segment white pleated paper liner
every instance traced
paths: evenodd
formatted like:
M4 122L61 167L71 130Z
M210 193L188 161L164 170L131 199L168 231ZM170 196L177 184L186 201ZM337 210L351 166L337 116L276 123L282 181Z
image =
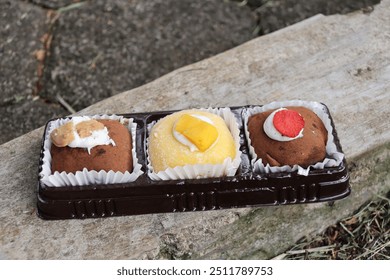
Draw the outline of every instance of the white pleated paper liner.
M55 187L68 186L77 186L95 184L111 184L133 182L144 172L141 169L142 165L138 163L136 152L136 130L137 124L131 119L127 119L121 116L111 115L95 115L87 117L94 119L104 119L117 120L123 124L127 121L129 131L132 137L132 146L133 170L131 173L127 171L123 173L118 171L119 172L109 171L107 172L103 170L97 171L84 169L75 173L58 172L58 170L52 174L51 165L52 158L50 153L52 142L50 138L50 133L56 128L71 120L70 118L59 119L51 121L48 125L43 146L44 150L42 169L39 175L41 182L47 186Z
M151 163L148 150L149 144L149 137L147 140L147 150L148 176L153 180L178 180L189 179L212 178L227 176L234 176L241 162L241 152L239 148L240 146L239 128L235 117L229 108L202 108L200 109L195 109L215 114L221 117L225 122L233 137L236 153L234 160L233 158L227 157L222 164L201 164L178 166L164 170L165 171L154 172ZM149 134L152 128L157 122L152 122L147 127Z
M291 100L289 101L273 102L266 105L247 109L243 111L245 133L249 146L249 153L252 158L251 163L255 172L266 173L288 172L292 172L297 170L298 174L306 176L309 174L310 168L315 169L323 169L326 167L335 167L340 165L344 157L343 153L338 152L333 135L333 128L325 106L320 103L311 101L295 100ZM261 158L258 158L252 145L247 126L248 120L250 116L270 110L274 110L282 107L286 107L289 106L300 106L305 107L313 111L322 121L328 133L328 137L326 145L326 158L321 162L319 162L306 168L298 165L288 166L290 165L279 166L281 167L276 166L264 165Z

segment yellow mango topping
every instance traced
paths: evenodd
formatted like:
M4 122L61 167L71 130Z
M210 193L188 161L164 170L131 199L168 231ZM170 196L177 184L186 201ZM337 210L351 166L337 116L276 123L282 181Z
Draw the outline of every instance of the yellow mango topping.
M202 152L206 151L218 138L218 131L215 126L207 122L195 117L188 114L185 114L180 117L176 123L175 130L180 133L184 136Z

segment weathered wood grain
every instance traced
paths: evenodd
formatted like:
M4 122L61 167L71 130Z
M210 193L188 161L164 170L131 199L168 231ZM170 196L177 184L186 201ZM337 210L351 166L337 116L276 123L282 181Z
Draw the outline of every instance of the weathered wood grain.
M347 159L354 164L351 173L352 195L330 207L326 203L319 204L243 209L189 213L159 214L101 219L58 221L43 221L36 216L35 212L38 160L42 128L0 146L1 165L0 170L0 255L12 259L80 259L197 258L268 258L278 254L304 235L320 231L325 227L355 210L357 206L377 193L383 193L390 190L389 166L390 118L390 1L382 1L371 14L356 13L344 16L339 15L326 17L320 15L272 34L251 41L234 49L195 64L177 70L151 83L103 101L83 110L80 114L99 113L123 113L214 106L229 106L251 104L264 104L275 100L302 99L319 101L328 105L335 122Z

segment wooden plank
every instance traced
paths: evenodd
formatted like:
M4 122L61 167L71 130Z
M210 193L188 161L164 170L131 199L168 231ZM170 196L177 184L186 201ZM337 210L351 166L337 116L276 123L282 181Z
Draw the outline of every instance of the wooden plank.
M337 202L334 207L322 204L240 209L191 213L158 214L100 219L57 221L42 221L35 214L38 161L42 129L34 131L1 146L0 189L0 255L14 259L91 258L95 259L156 258L268 258L280 253L303 235L320 231L326 226L353 211L356 207L375 194L389 191L389 146L390 52L390 0L379 4L371 14L356 13L344 16L339 15L326 17L320 15L269 35L258 38L236 48L211 58L177 70L151 83L103 101L84 110L79 114L137 112L195 107L226 106L253 104L264 104L275 100L302 99L319 101L328 105L335 122L347 158L355 166L351 173L353 194L347 199Z

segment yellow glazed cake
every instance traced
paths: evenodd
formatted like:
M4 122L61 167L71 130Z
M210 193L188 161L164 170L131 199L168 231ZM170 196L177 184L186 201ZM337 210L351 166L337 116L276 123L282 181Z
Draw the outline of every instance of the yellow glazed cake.
M232 135L223 119L215 114L199 110L184 110L167 116L160 120L152 127L149 138L149 155L152 167L154 172L164 171L168 168L173 168L177 166L193 165L198 164L222 164L226 158L234 159L236 155L236 150L234 141Z

